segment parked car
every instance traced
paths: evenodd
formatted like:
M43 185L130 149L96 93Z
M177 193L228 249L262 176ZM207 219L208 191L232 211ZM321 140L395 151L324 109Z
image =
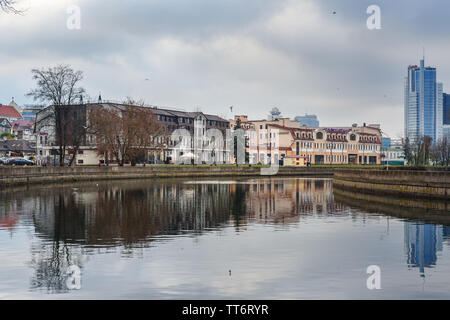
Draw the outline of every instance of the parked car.
M8 165L23 166L34 166L35 164L34 162L21 158L17 158L10 160L8 163Z
M3 158L0 158L0 165L6 165L8 164L10 159L5 157L1 157Z

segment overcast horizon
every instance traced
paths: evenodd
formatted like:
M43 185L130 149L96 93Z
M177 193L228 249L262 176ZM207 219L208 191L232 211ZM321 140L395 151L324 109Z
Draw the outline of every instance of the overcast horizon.
M82 85L94 100L101 93L103 99L121 101L128 97L145 100L148 104L191 111L199 110L229 119L235 114L246 114L252 119L266 118L273 107L277 107L285 118L306 114L317 114L321 126L349 126L353 123L379 123L385 133L395 139L403 133L403 82L409 65L419 63L425 47L426 65L437 67L437 80L444 83L444 93L450 81L450 61L446 56L450 43L447 39L450 22L447 16L450 4L444 0L408 1L355 0L351 1L301 0L258 0L236 1L180 0L150 1L24 0L17 3L27 11L22 15L0 13L0 22L3 44L0 55L3 62L0 68L0 102L7 105L13 96L19 105L34 103L26 94L34 85L30 69L67 64L85 73ZM369 30L365 24L369 15L365 11L370 4L381 7L381 30ZM78 5L81 11L81 30L67 29L67 7Z

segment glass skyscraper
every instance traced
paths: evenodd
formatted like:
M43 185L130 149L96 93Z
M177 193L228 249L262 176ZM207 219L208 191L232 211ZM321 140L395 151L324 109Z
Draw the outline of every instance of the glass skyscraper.
M443 84L436 82L436 68L430 67L425 67L424 59L421 59L420 66L414 65L408 67L408 73L405 79L404 98L404 103L405 137L409 138L412 143L417 142L422 136L429 136L435 142L442 138L443 112Z
M429 268L435 266L437 262L437 252L443 251L443 226L439 225L424 224L415 222L404 222L404 240L408 266L418 267L422 276L424 276L425 268Z
M443 124L446 125L450 125L450 94L443 93Z
M315 128L319 127L319 121L316 115L311 115L305 114L305 116L297 116L293 119L296 121L300 122L300 126L307 126L305 127Z

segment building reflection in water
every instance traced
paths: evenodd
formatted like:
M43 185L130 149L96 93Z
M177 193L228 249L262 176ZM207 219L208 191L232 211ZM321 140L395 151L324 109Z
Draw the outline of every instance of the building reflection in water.
M359 212L363 214L369 213L388 217L387 224L389 229L389 217L394 217L403 221L404 251L406 263L409 268L418 268L421 277L425 277L426 268L432 268L437 265L439 253L443 251L443 242L450 244L450 231L448 211L448 202L428 201L419 199L401 198L371 194L360 193L346 189L342 189L334 186L333 191L336 201L343 203Z
M408 267L415 267L419 268L421 277L425 277L425 268L430 268L436 266L438 258L438 253L443 251L443 242L450 242L450 227L446 226L406 221L404 224L405 251L407 258Z
M101 183L97 186L83 184L47 189L26 189L22 192L0 192L0 232L7 231L13 238L16 227L30 226L34 235L31 245L31 265L33 272L30 286L31 290L45 290L50 293L66 292L67 268L72 265L77 265L82 269L92 255L115 252L126 258L142 257L146 249L177 236L196 237L203 233L231 226L238 232L244 232L249 224L267 224L280 226L295 225L308 217L351 216L353 221L360 215L363 223L368 212L384 213L387 217L403 211L390 203L385 207L373 202L376 212L368 207L352 210L353 206L373 203L368 200L347 200L341 195L336 203L331 179L273 178L242 179L232 182L220 180L212 181L161 180L153 181ZM444 242L450 243L450 227L439 224L404 221L404 243L406 260L409 267L418 268L421 276L425 276L426 269L436 266Z
M328 179L278 179L259 179L252 181L249 190L248 205L247 216L254 219L258 221L270 221L276 223L299 223L301 215L318 214L338 214L346 212L346 206L334 201L332 189L332 180Z
M30 286L31 290L45 290L50 293L66 292L67 268L72 265L76 265L82 269L91 255L112 252L120 252L121 256L128 258L142 256L146 248L157 245L159 241L166 241L176 235L195 237L204 232L233 225L237 232L244 231L249 223L265 223L285 225L300 222L301 215L322 214L337 214L346 212L346 206L334 202L331 179L273 178L260 178L239 180L233 183L221 181L174 181L168 180L112 183L101 183L97 186L89 184L80 184L58 188L26 189L22 192L7 192L0 194L0 230L8 230L13 235L18 224L32 226L35 237L31 244L31 265L34 271Z

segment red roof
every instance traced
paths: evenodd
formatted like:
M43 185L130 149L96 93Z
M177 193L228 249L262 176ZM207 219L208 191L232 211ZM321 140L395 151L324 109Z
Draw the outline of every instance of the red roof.
M11 117L22 118L21 114L13 107L11 106L7 106L3 105L1 106L0 107L0 117Z

